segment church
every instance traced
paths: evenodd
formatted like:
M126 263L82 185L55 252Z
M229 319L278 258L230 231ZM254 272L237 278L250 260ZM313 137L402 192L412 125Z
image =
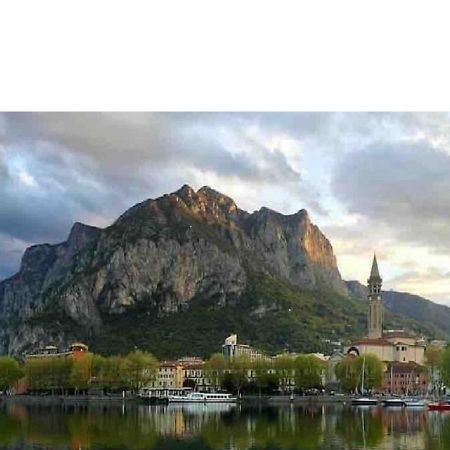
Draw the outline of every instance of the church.
M376 255L374 255L370 276L368 280L368 332L366 337L353 341L347 349L347 353L359 355L366 354L373 354L389 366L393 363L399 363L422 366L424 364L425 340L403 330L383 330L383 313L382 294L381 290L382 284L382 279L379 273L378 265Z

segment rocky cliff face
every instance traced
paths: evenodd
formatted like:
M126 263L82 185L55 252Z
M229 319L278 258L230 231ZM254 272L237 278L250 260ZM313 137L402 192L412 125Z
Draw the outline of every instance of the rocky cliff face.
M152 314L163 316L188 308L193 299L202 298L221 306L238 301L247 288L254 273L262 273L283 279L295 286L311 289L321 286L330 287L341 293L346 293L347 289L340 276L331 244L311 221L305 209L291 215L284 215L265 208L250 214L238 208L232 199L208 187L196 191L184 185L179 191L137 204L126 212L112 225L104 230L78 223L74 225L67 241L56 245L37 245L26 250L19 273L0 284L0 353L19 353L32 350L50 341L62 344L74 336L87 336L101 329L103 315L124 314L129 308L145 303L153 307ZM52 322L44 325L38 320L41 315L72 323L72 328L64 326L54 327Z

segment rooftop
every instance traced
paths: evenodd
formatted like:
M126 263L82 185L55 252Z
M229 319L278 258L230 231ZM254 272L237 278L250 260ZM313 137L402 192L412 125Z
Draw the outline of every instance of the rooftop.
M364 345L383 346L392 346L393 344L386 339L384 338L362 338L351 342L351 345Z

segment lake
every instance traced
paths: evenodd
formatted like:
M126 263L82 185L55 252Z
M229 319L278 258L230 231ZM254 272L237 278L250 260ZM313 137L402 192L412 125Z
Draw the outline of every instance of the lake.
M148 406L132 404L83 404L59 406L27 405L17 402L12 402L0 405L0 449L139 449L177 450L266 449L321 449L325 450L352 449L415 449L450 450L450 414L429 412L425 410L392 409L377 407L360 408L335 404L303 406L296 406L252 407L233 405L188 405Z

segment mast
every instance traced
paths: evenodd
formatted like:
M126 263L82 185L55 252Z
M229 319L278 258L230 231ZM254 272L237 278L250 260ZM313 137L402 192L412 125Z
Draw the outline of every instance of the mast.
M391 363L390 378L391 392L391 396L393 393L393 363Z
M363 395L364 393L364 383L365 367L365 356L363 356L363 360L362 373L361 392Z

